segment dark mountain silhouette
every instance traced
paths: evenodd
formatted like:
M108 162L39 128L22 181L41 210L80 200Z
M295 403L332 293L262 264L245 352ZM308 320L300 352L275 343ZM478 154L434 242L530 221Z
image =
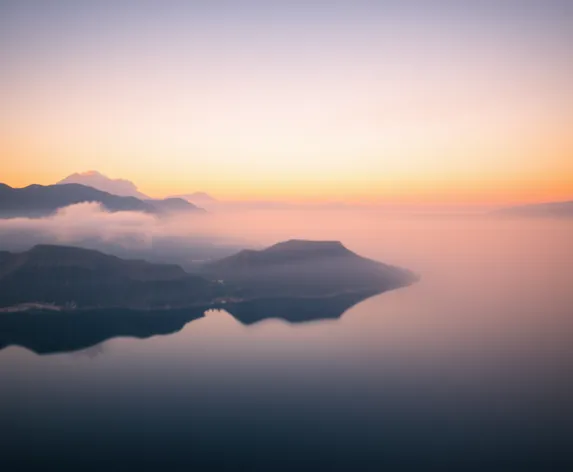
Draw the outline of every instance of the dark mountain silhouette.
M129 196L145 200L151 198L139 191L134 183L128 180L122 179L112 179L104 175L97 171L90 171L79 173L75 173L61 180L56 184L79 184L87 186L112 194L120 196Z
M183 200L170 199L166 200L141 200L134 197L127 197L114 195L81 184L68 184L44 186L34 184L24 188L13 188L4 184L0 184L0 217L43 217L54 213L60 208L79 203L88 202L98 202L107 210L112 212L123 211L135 211L156 214L163 214L178 211L198 211L197 207Z
M220 284L212 283L200 276L187 274L180 266L165 264L154 264L140 260L125 260L96 251L64 246L40 245L22 253L0 253L0 306L8 307L26 303L53 304L57 306L73 306L79 308L97 308L116 307L140 309L163 308L187 306L209 302L221 294Z
M569 218L573 217L573 201L567 201L563 202L555 202L536 204L518 206L496 210L493 214L497 216L518 217L548 217Z
M22 216L39 217L51 214L59 208L83 202L100 202L108 211L138 211L152 213L156 212L155 208L150 204L133 197L123 197L110 194L87 186L76 184L68 184L64 185L53 185L47 186L33 185L23 188L13 188L3 184L0 188L0 216Z
M260 251L252 250L244 250L232 256L204 265L199 272L205 275L224 280L241 288L241 297L246 298L264 296L322 296L357 291L373 291L380 292L409 284L415 280L415 276L409 271L362 257L349 250L337 241L317 241L289 240Z

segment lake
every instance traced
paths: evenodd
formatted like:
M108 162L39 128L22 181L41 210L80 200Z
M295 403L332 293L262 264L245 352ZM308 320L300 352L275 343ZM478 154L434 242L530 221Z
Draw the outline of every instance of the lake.
M414 285L368 298L340 313L341 317L321 316L320 306L294 324L275 318L272 306L263 321L245 324L226 311L212 311L166 326L162 334L144 338L113 337L84 349L40 355L17 345L0 350L0 420L2 435L1 470L32 470L54 466L54 470L317 470L447 469L562 470L573 455L573 221L505 220L453 216L383 217L372 213L312 215L288 212L271 221L258 213L243 218L251 240L266 244L291 237L340 240L359 254L415 270L422 278ZM55 351L70 349L54 338L51 348Z

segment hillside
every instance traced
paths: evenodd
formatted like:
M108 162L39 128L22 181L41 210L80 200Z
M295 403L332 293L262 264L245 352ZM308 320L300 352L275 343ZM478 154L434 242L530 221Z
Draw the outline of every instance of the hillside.
M0 252L0 307L12 306L24 303L39 303L54 304L58 306L73 305L79 308L94 308L117 307L146 309L155 307L178 306L186 306L209 301L219 294L218 286L199 276L188 274L178 265L154 264L140 260L126 260L91 250L63 246L39 245L25 252L19 253Z
M42 217L52 214L62 207L84 202L99 202L107 210L112 212L123 211L134 211L155 214L163 214L182 211L198 211L197 207L183 200L141 200L134 197L127 197L110 194L85 185L75 184L49 185L50 186L32 185L22 188L13 188L4 184L0 184L0 217Z
M12 307L23 304L52 304L57 307L142 309L188 307L195 305L215 306L228 303L235 304L255 299L326 297L352 294L368 296L412 283L416 278L411 272L361 257L346 248L340 242L288 241L260 251L247 250L200 267L195 274L188 274L179 265L150 263L142 260L127 260L92 250L57 245L38 245L27 251L18 253L0 251L0 307Z
M271 296L322 296L355 291L384 291L411 283L416 279L411 272L362 257L349 250L338 241L316 241L290 240L272 246L261 251L251 250L244 250L232 256L204 265L201 269L201 273L241 287L242 295L246 297Z

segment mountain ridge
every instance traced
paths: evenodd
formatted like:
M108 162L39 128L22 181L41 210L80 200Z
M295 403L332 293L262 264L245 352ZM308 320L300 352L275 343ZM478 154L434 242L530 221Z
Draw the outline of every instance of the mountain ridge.
M60 185L74 183L84 185L112 194L120 196L133 197L143 200L147 200L151 198L139 191L137 187L133 182L126 179L113 179L95 170L83 172L77 172L72 174L57 182L56 185Z
M0 184L0 217L39 217L48 216L54 213L59 209L74 204L89 202L98 202L108 211L112 212L125 211L133 211L154 214L165 214L173 212L190 211L204 211L198 207L186 201L174 199L162 200L141 200L135 197L119 196L80 184L71 183L45 186L34 184L21 188L14 188L4 184Z
M573 217L573 201L569 201L549 202L516 206L504 208L496 210L492 213L495 216L524 217L534 217L538 218L547 217L551 217L566 218Z
M262 250L245 249L236 254L203 265L198 273L226 281L241 287L246 298L271 293L275 295L329 295L357 290L383 291L412 283L418 278L412 272L363 257L351 251L338 241L311 241L295 239L279 243Z
M45 304L60 307L70 305L80 308L111 308L116 307L144 309L175 306L190 306L200 303L207 303L219 294L218 285L200 276L187 273L179 265L151 263L143 260L127 260L98 251L70 246L48 245L36 245L27 251L16 253L1 252L0 257L0 306L6 307L29 303Z
M145 310L163 308L169 309L200 305L219 306L227 301L235 304L257 299L292 298L304 299L327 297L344 294L374 294L413 283L414 279L412 272L358 256L338 242L308 242L297 240L277 244L261 251L243 251L214 263L206 264L191 274L176 264L158 264L140 260L123 259L94 250L75 247L43 244L19 253L0 251L0 307L17 307L23 304L62 307L71 305L84 309L121 308ZM261 254L271 259L261 264L244 264L242 254Z

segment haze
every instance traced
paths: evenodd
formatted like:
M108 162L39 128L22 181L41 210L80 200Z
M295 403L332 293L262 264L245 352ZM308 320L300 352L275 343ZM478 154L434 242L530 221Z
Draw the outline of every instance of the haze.
M9 185L49 184L77 171L96 169L110 176L134 180L142 192L155 197L204 191L226 200L342 201L355 203L480 204L501 205L571 198L573 183L573 139L569 125L573 121L572 3L566 0L453 2L445 1L261 2L106 1L92 2L7 0L0 4L0 74L2 180Z

